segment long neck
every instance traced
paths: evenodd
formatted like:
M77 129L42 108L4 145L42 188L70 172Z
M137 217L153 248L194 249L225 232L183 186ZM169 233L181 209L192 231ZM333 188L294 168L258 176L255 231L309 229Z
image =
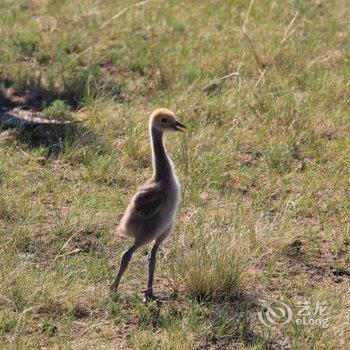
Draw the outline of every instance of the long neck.
M156 180L166 179L173 174L173 170L172 164L167 154L163 142L163 132L159 130L154 127L150 126L150 132L152 152L153 168L153 178Z

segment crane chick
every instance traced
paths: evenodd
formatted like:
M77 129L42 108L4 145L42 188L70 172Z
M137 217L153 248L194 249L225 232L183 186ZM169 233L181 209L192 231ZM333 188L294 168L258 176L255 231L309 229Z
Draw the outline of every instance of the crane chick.
M177 120L174 113L168 109L164 108L160 108L151 113L149 124L149 131L151 142L153 173L151 177L138 191L133 197L124 214L118 227L118 232L134 239L134 243L128 250L123 253L118 272L110 288L112 292L116 292L122 276L126 269L134 252L141 246L154 241L152 249L148 256L148 281L146 290L144 291L146 300L153 298L153 282L157 251L160 245L168 236L171 232L174 222L180 198L180 185L177 177L175 173L173 164L164 146L163 139L164 133L168 131L183 131L187 127Z

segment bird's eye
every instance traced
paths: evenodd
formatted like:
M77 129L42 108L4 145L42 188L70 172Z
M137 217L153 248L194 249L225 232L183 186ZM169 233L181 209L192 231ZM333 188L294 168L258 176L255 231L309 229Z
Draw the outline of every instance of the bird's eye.
M167 121L167 119L166 118L162 118L161 121L162 123L166 123Z

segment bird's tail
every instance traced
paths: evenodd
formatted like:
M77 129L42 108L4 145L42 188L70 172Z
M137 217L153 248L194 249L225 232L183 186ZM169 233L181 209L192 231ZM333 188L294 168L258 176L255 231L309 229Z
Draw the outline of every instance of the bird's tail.
M124 223L120 223L116 228L115 230L116 234L121 235L119 236L129 237L133 237L133 235L127 230L123 224Z
M127 234L125 230L122 226L122 225L119 224L115 229L116 234L123 236L126 236Z

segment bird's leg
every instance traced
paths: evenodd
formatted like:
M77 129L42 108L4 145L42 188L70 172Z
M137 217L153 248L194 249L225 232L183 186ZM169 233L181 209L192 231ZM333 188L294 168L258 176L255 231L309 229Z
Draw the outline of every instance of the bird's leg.
M123 253L120 264L119 270L113 282L110 287L110 290L113 292L117 292L118 286L122 276L126 269L129 263L133 253L134 253L137 248L135 245L132 245L128 250Z
M156 242L153 246L151 251L148 256L148 278L147 289L143 292L145 292L145 299L147 300L152 299L154 298L153 291L153 285L154 275L156 260L156 256L159 246Z

